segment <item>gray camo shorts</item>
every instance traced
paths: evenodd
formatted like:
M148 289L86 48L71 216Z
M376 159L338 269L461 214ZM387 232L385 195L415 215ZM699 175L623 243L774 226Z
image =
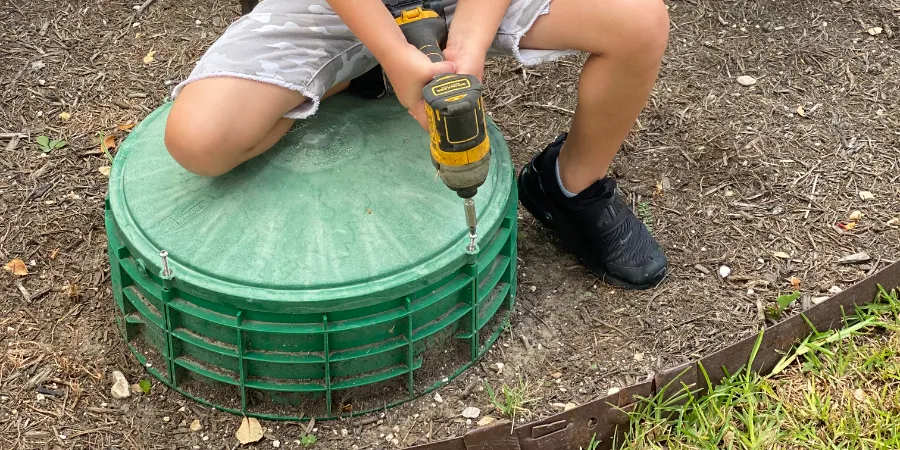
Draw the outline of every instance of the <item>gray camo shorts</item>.
M214 42L201 58L187 79L175 86L172 96L177 97L183 87L189 83L206 78L228 76L270 83L297 91L311 100L286 113L285 117L296 119L306 118L314 114L324 93L336 84L351 80L364 74L378 64L372 55L341 20L325 0L264 0L251 12L232 23L218 40ZM576 52L519 49L519 41L540 16L549 12L550 0L511 0L511 5L504 17L488 56L512 56L525 65L533 65L552 60ZM445 0L447 19L451 22L457 0Z

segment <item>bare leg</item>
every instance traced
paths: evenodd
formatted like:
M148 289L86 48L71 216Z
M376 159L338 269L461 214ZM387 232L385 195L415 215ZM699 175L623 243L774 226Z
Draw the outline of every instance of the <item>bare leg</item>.
M218 77L200 80L185 86L181 93L176 99L168 118L164 144L174 159L186 169L196 174L206 176L216 176L226 173L246 161L268 150L290 129L294 121L282 116L308 99L294 91L270 84L230 77ZM346 88L349 83L341 83L324 94L323 99Z
M591 54L583 68L579 82L578 103L569 135L559 157L560 178L568 191L578 193L605 176L612 160L644 106L656 80L668 37L668 14L661 0L552 0L550 13L538 19L519 45L523 49L577 49Z

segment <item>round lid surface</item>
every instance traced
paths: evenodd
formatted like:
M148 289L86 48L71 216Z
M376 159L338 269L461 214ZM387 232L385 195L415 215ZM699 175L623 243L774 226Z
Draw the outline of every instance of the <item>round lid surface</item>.
M159 250L167 250L176 285L182 290L219 294L224 301L244 300L326 302L355 299L338 309L387 299L376 294L422 284L418 281L464 259L468 233L461 199L438 179L428 153L428 137L395 99L361 100L344 94L327 99L312 119L300 120L273 149L218 178L198 177L179 166L165 150L163 139L170 103L163 105L137 126L120 148L110 179L109 202L116 229L130 250L156 271L160 270ZM500 132L491 122L492 156L490 176L475 198L481 234L499 227L512 189L512 163Z

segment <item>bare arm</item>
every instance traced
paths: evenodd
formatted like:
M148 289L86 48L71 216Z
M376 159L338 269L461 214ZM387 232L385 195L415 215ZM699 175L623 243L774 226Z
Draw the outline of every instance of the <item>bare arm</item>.
M448 47L460 47L486 54L496 35L502 20L512 0L458 0L448 39Z
M480 79L483 77L484 64L487 53L496 35L502 20L512 0L459 0L449 32L447 48L445 55L447 59L455 63L458 69L457 73L473 75Z
M381 0L327 0L332 8L354 34L371 52L381 65L388 77L400 102L420 124L423 128L427 128L427 123L422 96L422 88L437 75L457 71L454 62L432 63L426 55L408 43L402 32L390 13Z
M404 48L408 43L390 13L381 0L327 0L332 8L354 34L372 53L382 65L390 65L394 62L392 57L398 55L398 49Z

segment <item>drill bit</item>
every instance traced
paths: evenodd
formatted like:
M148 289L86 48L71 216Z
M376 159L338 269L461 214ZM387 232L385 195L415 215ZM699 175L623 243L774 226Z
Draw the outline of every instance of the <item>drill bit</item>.
M476 243L477 235L476 231L477 223L475 204L473 198L469 197L464 199L464 204L466 220L469 230L469 243L466 250L473 253L476 249Z

